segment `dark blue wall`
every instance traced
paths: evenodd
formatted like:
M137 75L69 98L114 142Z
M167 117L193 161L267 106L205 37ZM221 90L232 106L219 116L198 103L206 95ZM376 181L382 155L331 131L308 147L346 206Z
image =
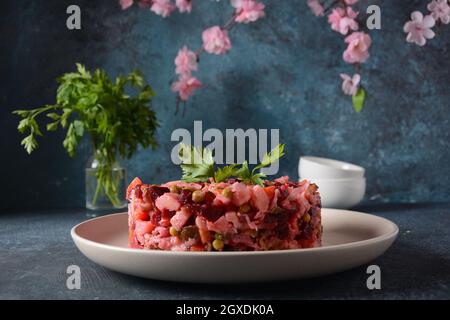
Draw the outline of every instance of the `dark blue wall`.
M225 22L232 10L226 1L195 1L191 15L175 14L167 20L138 8L122 12L115 0L89 1L46 1L6 0L1 3L0 30L0 102L1 208L42 207L71 207L84 205L84 184L83 169L90 150L88 140L82 143L77 157L70 159L62 148L62 133L48 134L36 152L29 156L18 146L22 137L16 132L17 119L9 113L16 108L26 108L54 102L55 78L65 72L72 70L75 62L82 62L90 68L103 67L113 75L137 68L141 69L158 94L154 102L161 124L158 137L161 146L157 151L141 150L127 165L130 177L137 175L152 183L179 178L180 172L169 160L171 148L170 135L175 128L193 128L193 120L203 120L204 128L281 128L281 140L287 144L287 156L281 163L281 173L297 178L298 157L303 154L323 156L351 161L367 168L368 194L366 201L399 202L450 201L450 140L449 136L450 104L450 61L449 57L450 27L440 28L439 35L423 48L406 43L402 27L412 10L425 9L426 1L383 1L382 6L382 30L373 32L372 56L364 67L363 80L369 94L366 107L360 115L353 112L348 97L341 94L338 73L352 71L340 58L344 47L341 36L330 30L325 19L318 19L309 12L304 0L264 1L267 5L267 17L257 23L238 26L231 34L234 49L225 56L203 55L197 76L208 86L199 92L188 102L186 116L174 116L174 96L169 87L174 75L173 60L177 51L184 43L197 48L201 42L201 33L204 28ZM66 6L77 3L82 9L82 31L68 31L65 26ZM363 11L367 5L381 1L361 1Z

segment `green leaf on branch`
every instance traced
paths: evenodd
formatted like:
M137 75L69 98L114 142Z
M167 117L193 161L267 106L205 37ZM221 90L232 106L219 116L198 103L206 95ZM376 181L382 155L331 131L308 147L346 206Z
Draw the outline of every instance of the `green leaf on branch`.
M352 96L353 107L355 111L359 113L362 109L363 109L365 100L366 94L365 90L361 87L362 88L359 88L356 94Z
M32 133L22 140L21 145L23 145L28 154L31 154L32 151L36 149L37 145L37 143Z
M53 120L58 120L62 117L58 114L56 113L50 113L46 115L48 116L46 117L48 117Z
M17 128L20 133L24 133L29 126L30 122L30 120L29 118L26 118L22 119L19 123L18 128Z
M74 126L75 133L78 138L81 138L83 136L84 132L84 124L80 120L76 120L73 122Z
M56 131L58 127L58 122L55 122L47 124L47 131Z

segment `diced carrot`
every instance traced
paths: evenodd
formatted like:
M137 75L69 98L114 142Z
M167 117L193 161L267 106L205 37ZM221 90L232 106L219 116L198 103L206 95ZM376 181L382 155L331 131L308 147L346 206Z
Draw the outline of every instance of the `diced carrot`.
M300 242L302 248L310 248L314 247L314 240L312 239L301 239Z
M131 193L131 192L136 186L141 185L142 185L142 181L137 177L135 178L134 178L132 182L130 184L127 189L127 199L128 201Z
M269 198L269 199L273 199L276 187L274 186L267 186L269 187L265 187L264 190Z
M203 251L205 250L203 245L195 245L191 246L191 251Z
M203 244L204 242L204 244L209 242L210 240L210 232L206 229L199 229L200 238L202 242Z
M195 220L195 222L196 226L197 226L201 241L204 244L208 243L210 240L210 234L208 229L207 228L207 224L206 220L202 217L201 216L197 216Z
M135 208L134 215L134 219L137 220L142 220L144 221L149 219L149 215L148 211L143 210L140 206L138 206Z
M130 246L135 244L135 236L134 229L131 225L129 228L129 236L128 243Z

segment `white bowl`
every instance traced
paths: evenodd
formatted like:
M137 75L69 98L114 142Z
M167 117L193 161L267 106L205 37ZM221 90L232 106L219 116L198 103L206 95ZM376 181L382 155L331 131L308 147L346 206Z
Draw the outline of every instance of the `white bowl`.
M361 202L365 194L366 186L366 178L340 179L306 179L318 185L322 201L322 206L328 208L346 209L354 206Z
M359 166L349 163L325 158L306 156L300 157L299 166L299 176L308 178L325 179L337 179L358 178L363 178L365 173L365 169Z

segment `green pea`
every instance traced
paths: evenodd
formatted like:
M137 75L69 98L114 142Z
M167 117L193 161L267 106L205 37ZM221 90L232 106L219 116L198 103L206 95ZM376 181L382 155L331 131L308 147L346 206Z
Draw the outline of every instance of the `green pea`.
M180 188L178 186L174 185L171 185L169 189L171 193L176 193L177 195L180 191Z
M223 188L222 195L228 198L231 198L232 196L232 192L231 188L228 187L224 189Z
M311 218L309 214L307 213L305 213L303 217L303 219L307 224L311 219Z
M224 242L222 240L216 239L215 239L212 244L212 245L215 250L219 251L223 250L224 246Z
M192 200L197 203L203 201L205 197L205 195L201 190L197 190L192 193Z
M178 236L178 232L176 228L172 226L171 228L170 226L169 232L171 236Z

